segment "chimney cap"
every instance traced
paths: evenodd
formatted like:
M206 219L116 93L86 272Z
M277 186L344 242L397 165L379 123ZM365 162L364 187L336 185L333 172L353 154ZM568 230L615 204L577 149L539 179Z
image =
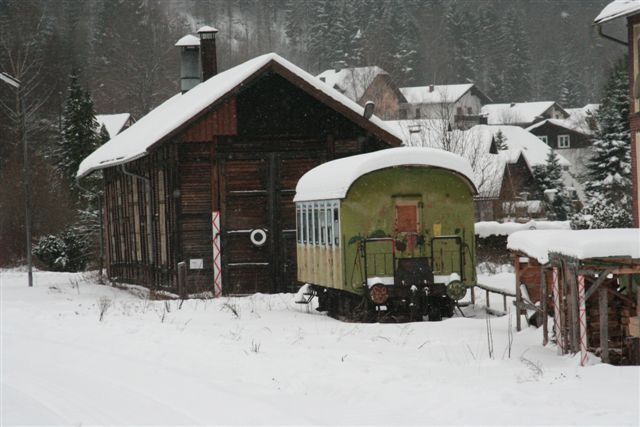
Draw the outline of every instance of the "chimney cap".
M198 34L205 33L217 33L218 31L219 30L215 28L210 26L205 25L198 29L197 32Z
M178 40L178 42L174 45L178 47L199 46L200 44L200 39L193 35L189 34L187 35Z

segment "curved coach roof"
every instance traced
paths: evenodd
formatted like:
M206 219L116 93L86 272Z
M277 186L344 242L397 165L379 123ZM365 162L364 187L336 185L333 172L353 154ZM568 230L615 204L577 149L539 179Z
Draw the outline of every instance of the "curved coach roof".
M295 202L316 200L343 199L352 185L359 177L374 171L397 166L426 166L440 168L452 171L461 175L467 180L474 192L478 191L473 183L473 171L468 161L457 155L443 150L423 147L398 147L334 160L317 166L302 176L296 187L296 194L294 198Z

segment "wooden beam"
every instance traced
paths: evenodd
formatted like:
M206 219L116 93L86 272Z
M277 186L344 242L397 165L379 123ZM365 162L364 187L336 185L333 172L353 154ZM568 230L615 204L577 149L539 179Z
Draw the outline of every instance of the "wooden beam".
M601 273L600 274L596 281L588 290L585 295L585 300L588 300L590 296L592 296L598 288L604 281L608 275L612 271L608 269Z
M548 306L547 301L548 297L547 294L546 273L545 269L541 266L540 268L541 274L541 299L542 311L543 341L543 345L546 346L549 340L548 333Z
M521 331L520 305L522 301L521 299L520 280L520 264L519 259L521 258L517 255L514 256L515 274L516 301L516 328L518 332Z
M569 293L568 297L569 301L569 324L570 342L571 352L576 353L579 349L579 325L578 302L577 281L573 270L570 265L565 264L565 276L564 274L565 281L569 288Z
M601 359L603 363L609 363L608 333L608 304L607 289L602 287L599 291L599 327L601 355Z

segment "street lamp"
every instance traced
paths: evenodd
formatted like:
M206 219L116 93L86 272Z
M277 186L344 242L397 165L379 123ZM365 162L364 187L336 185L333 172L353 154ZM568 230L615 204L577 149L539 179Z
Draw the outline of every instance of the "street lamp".
M27 259L28 269L28 286L32 288L33 284L31 237L31 206L30 177L28 159L27 141L26 134L26 112L22 95L21 84L20 80L4 72L0 72L0 79L15 88L17 93L17 100L19 107L19 112L21 120L22 141L23 149L23 172L25 200L25 218Z

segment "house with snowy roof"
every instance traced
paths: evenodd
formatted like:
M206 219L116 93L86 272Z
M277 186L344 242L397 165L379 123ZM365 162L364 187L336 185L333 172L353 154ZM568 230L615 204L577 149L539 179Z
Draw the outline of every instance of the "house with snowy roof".
M131 115L128 113L122 113L118 114L100 114L96 115L96 120L98 124L98 131L104 127L110 139L115 137L119 133L131 125L133 122Z
M275 53L264 54L218 74L216 56L216 28L202 27L196 36L186 36L177 43L181 57L180 91L86 157L79 167L77 178L81 180L93 173L102 173L104 181L104 213L107 274L114 280L147 286L155 290L184 295L198 294L215 296L293 291L298 288L296 258L296 218L293 198L297 181L308 170L328 160L401 145L401 137L394 128L340 92Z
M399 105L406 101L390 76L386 71L377 66L367 66L363 67L350 67L330 69L324 71L317 76L320 80L362 106L369 102L373 102L375 106L374 110L376 115L386 120L397 119L399 115Z
M590 140L597 127L595 119L593 115L599 106L599 104L588 104L581 108L564 109L570 115L564 119L557 119L551 118L540 121L526 128L530 132L537 136L553 148L563 150L581 148L587 148L591 146Z
M568 119L570 114L554 101L544 101L542 102L532 102L510 103L492 104L482 105L481 113L486 119L486 124L493 125L513 125L525 128L533 124L546 119Z
M578 177L583 176L586 172L586 166L590 157L592 156L592 138L596 128L595 120L592 114L597 110L599 104L589 104L581 108L565 109L571 115L565 119L546 119L533 124L525 129L533 134L546 143L552 148L559 151L559 153L571 163L569 170L572 175Z
M640 227L640 102L640 1L634 0L615 0L608 4L595 19L594 23L598 29L598 33L603 37L613 42L627 46L628 52L630 76L629 81L630 104L629 115L631 134L631 154L633 213L636 227ZM604 32L606 24L621 19L626 19L628 32L626 40L620 40Z
M465 84L435 85L399 88L406 101L400 108L400 119L432 119L448 121L452 127L464 129L483 122L480 115L482 106L492 101L472 83Z

